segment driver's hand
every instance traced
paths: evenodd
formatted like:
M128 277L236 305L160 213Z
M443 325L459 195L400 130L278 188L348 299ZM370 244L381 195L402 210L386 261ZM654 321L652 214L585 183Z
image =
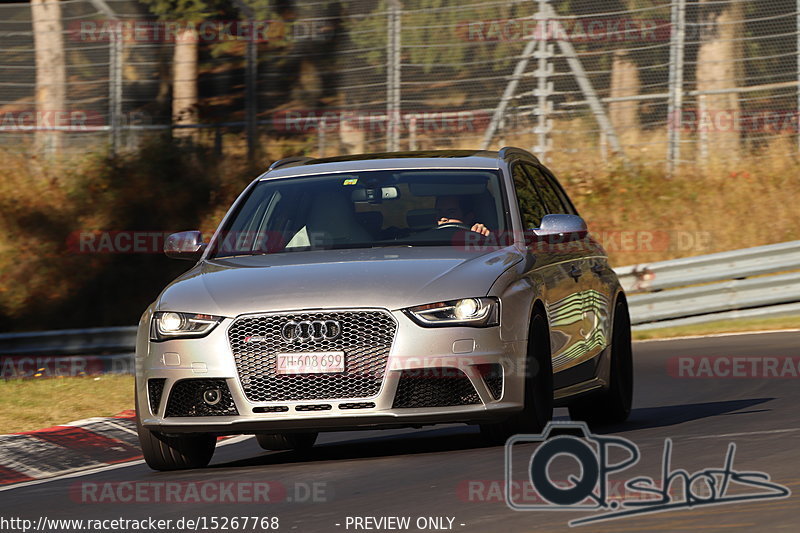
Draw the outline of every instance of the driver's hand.
M490 230L483 225L484 224L477 223L470 227L471 231L476 232L480 234L485 236L489 236L490 234Z

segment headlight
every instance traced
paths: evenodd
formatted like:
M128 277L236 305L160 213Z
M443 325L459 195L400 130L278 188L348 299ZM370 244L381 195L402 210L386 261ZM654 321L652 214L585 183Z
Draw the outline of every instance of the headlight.
M428 327L451 326L460 326L483 327L495 326L499 324L499 300L494 297L480 297L478 298L467 298L442 302L413 307L405 310L406 314L420 325Z
M154 341L161 341L176 338L195 338L207 335L222 319L222 317L202 314L197 314L174 312L158 312L153 315L151 326L151 330L150 339Z

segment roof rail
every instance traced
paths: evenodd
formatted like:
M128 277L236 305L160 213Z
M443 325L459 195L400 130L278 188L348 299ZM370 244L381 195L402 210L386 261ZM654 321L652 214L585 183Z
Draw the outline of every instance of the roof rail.
M532 158L534 161L539 162L538 158L530 152L524 149L516 147L510 146L505 146L498 151L498 154L501 159L514 152L522 154L527 157Z
M270 171L289 164L293 163L297 163L306 162L314 159L309 157L303 156L290 156L292 157L283 158L278 160L274 162L269 166L268 171Z

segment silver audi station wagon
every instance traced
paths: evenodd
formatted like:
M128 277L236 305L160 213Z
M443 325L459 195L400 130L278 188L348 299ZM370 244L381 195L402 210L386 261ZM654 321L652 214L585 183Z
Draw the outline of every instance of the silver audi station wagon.
M136 389L139 437L147 464L158 470L201 467L210 462L218 435L253 434L265 450L308 449L321 431L408 427L447 423L477 424L489 440L498 442L517 432L538 432L552 416L554 406L568 406L571 417L595 424L623 422L630 413L633 380L628 310L624 294L601 246L595 241L557 180L533 155L521 149L505 148L498 151L439 151L371 154L320 159L290 158L276 162L244 190L207 244L196 230L173 234L164 246L167 255L197 262L190 270L168 285L140 319L136 352Z

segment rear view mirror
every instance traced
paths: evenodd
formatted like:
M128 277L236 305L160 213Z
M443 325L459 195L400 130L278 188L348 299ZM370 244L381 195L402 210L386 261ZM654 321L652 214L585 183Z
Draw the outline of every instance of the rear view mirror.
M172 258L197 261L200 258L206 246L202 241L202 234L198 231L186 231L172 234L167 239L164 246L164 251L167 256Z
M575 215L563 214L548 214L543 217L539 228L533 230L537 237L554 237L568 239L582 238L587 235L588 229L586 223L581 217Z
M374 188L364 188L354 190L351 196L352 201L356 203L371 203L375 204L380 203L384 200L391 200L399 198L400 194L398 188L393 186L388 187Z

